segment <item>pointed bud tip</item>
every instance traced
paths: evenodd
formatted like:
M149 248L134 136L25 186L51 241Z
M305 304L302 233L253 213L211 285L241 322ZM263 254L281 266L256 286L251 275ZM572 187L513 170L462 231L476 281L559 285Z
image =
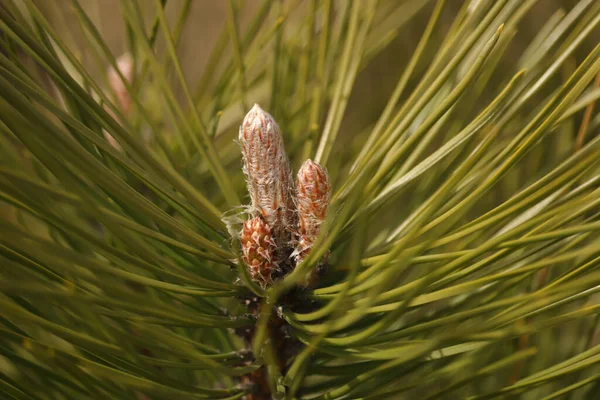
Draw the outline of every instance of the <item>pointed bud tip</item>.
M244 119L244 121L248 121L249 119L253 119L255 116L260 115L266 114L264 110L256 103L255 103L253 107L248 111Z
M127 53L124 53L116 59L117 65L120 69L123 67L130 67L134 62L133 55L129 52L125 52Z
M300 179L305 176L306 176L310 179L318 178L322 180L328 181L328 175L326 169L316 162L311 160L312 159L307 159L300 168L298 172L298 178Z
M254 105L248 112L243 119L242 126L246 125L250 125L259 121L264 122L269 121L276 125L276 124L272 116L261 108L256 102Z
M130 82L133 80L134 70L134 60L132 54L128 52L126 52L115 59L117 68L119 72L123 75L128 82ZM107 72L109 76L109 79L111 86L121 86L123 85L120 80L120 78L114 67L110 65Z
M300 168L300 170L311 169L315 169L324 170L324 169L321 165L314 161L310 159L307 159L302 165Z

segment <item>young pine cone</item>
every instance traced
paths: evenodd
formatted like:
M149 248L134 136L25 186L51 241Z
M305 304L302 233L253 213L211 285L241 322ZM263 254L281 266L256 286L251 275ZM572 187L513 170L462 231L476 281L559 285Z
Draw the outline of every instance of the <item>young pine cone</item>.
M241 233L240 238L242 246L242 258L251 277L263 287L265 287L272 282L272 273L278 269L275 252L276 246L269 227L261 217L257 216L250 219L244 223Z
M301 167L298 173L296 185L296 199L298 218L298 227L296 248L294 253L297 265L307 256L319 233L320 226L325 219L330 197L331 189L327 173L323 167L309 159Z
M272 116L255 104L245 117L239 131L239 137L243 159L243 167L253 208L261 214L267 224L272 230L274 238L279 250L287 247L291 240L291 229L295 224L295 218L293 196L293 184L291 177L290 165L285 152L283 140L279 127Z

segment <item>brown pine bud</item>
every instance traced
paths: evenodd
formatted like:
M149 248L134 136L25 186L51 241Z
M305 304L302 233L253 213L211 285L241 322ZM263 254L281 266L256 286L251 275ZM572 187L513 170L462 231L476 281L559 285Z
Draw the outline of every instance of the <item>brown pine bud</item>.
M279 248L284 248L291 240L290 230L295 224L295 218L293 196L293 184L291 177L290 165L285 152L283 140L280 129L272 116L255 104L245 117L239 131L239 138L241 146L243 159L243 167L253 208L259 212L272 230L274 238Z
M298 223L297 242L295 252L296 260L298 264L304 259L319 234L320 226L325 219L327 210L329 204L331 188L326 170L317 163L309 159L301 167L298 173L296 185L296 198L298 218Z
M276 248L269 226L261 217L253 217L245 222L240 235L240 239L242 246L242 258L251 277L263 287L265 287L272 282L272 273L278 269L275 252Z

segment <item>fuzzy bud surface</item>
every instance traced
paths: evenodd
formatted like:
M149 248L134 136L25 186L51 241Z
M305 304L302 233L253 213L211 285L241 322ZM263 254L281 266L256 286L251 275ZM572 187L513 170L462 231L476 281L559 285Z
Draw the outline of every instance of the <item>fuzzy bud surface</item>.
M265 288L268 284L272 282L271 274L277 269L276 256L275 254L276 246L269 227L261 217L257 216L247 220L244 224L240 235L240 239L242 246L242 258L252 279Z
M245 117L239 131L239 139L241 146L243 161L243 169L246 176L248 190L253 208L258 211L272 231L275 241L280 248L286 246L291 240L291 229L295 224L295 218L293 196L293 183L288 159L286 155L282 135L278 125L272 116L255 104Z
M298 219L297 245L295 253L297 260L299 264L313 245L319 233L321 225L325 219L330 199L331 189L327 172L321 165L309 159L304 162L297 175L296 188L296 200Z

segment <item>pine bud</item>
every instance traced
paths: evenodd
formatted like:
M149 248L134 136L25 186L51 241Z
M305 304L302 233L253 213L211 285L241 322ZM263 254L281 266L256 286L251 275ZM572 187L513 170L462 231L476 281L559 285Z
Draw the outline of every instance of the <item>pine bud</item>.
M107 71L109 85L115 96L116 102L123 115L127 115L131 109L132 100L121 78L115 69L111 65ZM127 82L132 83L134 76L134 61L132 55L129 53L125 53L116 59L117 67ZM104 135L106 139L112 146L118 150L122 150L122 149L118 142L108 132L104 131ZM116 116L110 108L105 107L105 109L114 119Z
M296 198L298 218L298 235L295 254L298 265L305 258L317 237L319 233L320 226L325 219L330 197L331 189L327 173L323 167L309 159L301 167L298 173L296 185Z
M251 277L263 287L265 287L272 282L271 273L278 269L275 252L276 246L269 227L265 221L260 217L253 217L245 222L240 235L240 239L242 246L242 258Z
M243 167L253 208L259 212L272 230L274 238L279 248L285 247L291 240L290 230L295 224L295 218L293 196L293 184L291 177L290 165L285 152L283 140L280 129L272 116L255 104L245 117L239 131L239 137L243 159Z
M129 112L132 100L121 78L115 69L111 65L107 72L109 84L116 97L117 103L122 113L126 114ZM132 55L129 53L125 53L116 59L116 62L118 70L123 76L128 83L132 83L134 76L134 61Z

